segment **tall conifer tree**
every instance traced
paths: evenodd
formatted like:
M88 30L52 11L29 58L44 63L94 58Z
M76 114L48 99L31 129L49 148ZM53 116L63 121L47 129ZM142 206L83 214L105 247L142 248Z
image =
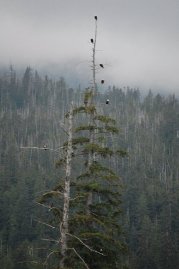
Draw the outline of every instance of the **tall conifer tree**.
M49 225L58 229L54 243L58 245L53 247L46 259L46 264L55 268L63 269L68 268L88 268L86 269L99 268L122 268L122 253L126 249L121 239L120 212L120 187L119 178L109 166L109 159L119 156L123 157L126 153L122 150L113 151L108 145L108 139L105 135L117 134L118 130L115 125L115 120L107 116L99 114L96 102L97 93L96 73L97 69L96 60L97 22L95 17L95 35L92 44L92 85L84 92L84 105L71 107L69 112L66 116L68 119L68 141L63 145L64 151L64 157L57 162L57 166L65 168L65 172L64 177L54 189L45 193L39 200L40 203L48 207L54 216L54 223ZM85 119L86 125L79 124L76 128L72 128L73 117L79 118L80 114ZM52 262L54 254L57 258L57 264ZM99 66L105 67L101 63ZM73 171L77 169L77 173ZM108 106L109 100L106 103Z

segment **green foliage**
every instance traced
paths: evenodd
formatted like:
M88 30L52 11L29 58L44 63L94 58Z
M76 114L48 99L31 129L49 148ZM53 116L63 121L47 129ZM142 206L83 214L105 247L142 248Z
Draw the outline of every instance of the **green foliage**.
M56 161L56 167L60 167L64 165L66 161L66 158L61 158L63 159L58 159L60 160Z
M80 131L92 131L97 130L97 127L93 125L81 125L75 129L75 131L76 133Z
M117 134L119 132L118 128L117 128L113 126L106 125L105 128L106 131L113 134Z
M85 144L83 152L85 153L89 153L89 152L98 154L105 158L105 157L110 156L114 155L113 154L113 151L111 150L107 147L102 147L99 145L94 143L90 143L86 145Z
M111 144L111 140L105 137L105 145L121 156L122 152L116 152L118 147L127 149L129 158L111 160L111 168L123 179L119 180L114 177L113 181L104 180L104 186L100 185L105 177L113 178L111 174L104 170L104 175L97 168L96 173L100 177L94 178L89 172L88 182L81 177L72 184L72 214L81 214L85 215L86 197L85 193L92 191L95 203L90 206L91 212L97 215L103 223L114 231L114 237L121 245L104 239L105 230L97 231L89 223L88 232L86 222L80 226L71 224L70 232L74 232L88 244L98 250L109 249L109 255L101 256L87 250L76 240L69 237L69 242L74 245L88 264L92 264L92 268L101 268L105 269L122 268L123 259L122 254L125 249L123 235L120 229L121 224L125 231L126 241L129 247L129 254L128 267L132 269L168 269L179 268L179 244L178 240L179 228L179 190L178 169L179 157L177 132L179 128L179 100L173 96L149 94L141 100L139 92L134 89L121 90L114 87L110 92L110 106L104 108L104 113L115 118L120 130L115 141L115 149ZM47 256L46 248L54 249L56 243L40 240L44 238L56 238L58 229L52 229L41 224L37 220L47 222L53 226L55 217L52 209L36 205L34 201L41 195L42 191L53 190L63 191L63 175L60 169L54 171L54 164L58 156L58 151L30 150L19 148L30 145L41 146L45 143L51 148L57 149L65 140L65 135L59 127L59 120L62 120L70 101L75 99L79 104L82 92L67 90L64 81L60 80L56 83L47 77L45 78L35 77L33 70L28 70L23 79L10 79L5 74L0 76L0 125L1 133L0 146L1 150L0 159L0 237L1 247L0 260L2 268L11 269L42 269L43 265L32 263L28 264L19 262L32 259L42 264ZM69 269L85 267L70 249ZM75 176L86 171L81 163L87 161L83 155L81 159L74 160ZM53 261L57 261L57 257L52 256L48 268L55 268ZM86 127L85 113L79 119L80 123ZM108 199L119 188L118 194L109 203ZM99 96L99 103L102 103L106 95ZM56 202L57 197L53 197L54 201L54 208L58 208ZM103 123L95 119L99 124L104 132ZM49 197L45 202L47 206L51 205ZM100 165L106 167L107 158ZM117 223L119 228L110 228ZM28 254L33 248L33 257ZM120 184L121 180L124 186L121 191ZM117 211L113 202L118 204ZM84 136L88 138L88 129Z
M70 219L69 223L72 223L74 225L79 225L77 226L84 224L84 225L93 224L97 224L101 226L104 226L104 223L94 216L90 215L82 214L77 214L72 218Z
M116 121L113 119L107 116L101 115L96 115L94 118L94 119L104 123L106 124L113 123L111 124L116 124Z
M128 153L126 151L122 150L118 150L114 153L117 153L115 154L121 157L129 156L128 155Z
M84 113L84 112L88 114L94 114L96 111L96 109L94 105L89 105L91 106L84 106L86 107L82 106L78 107L73 110L73 115L75 115L79 113Z
M114 170L112 170L107 167L103 165L99 162L95 161L94 160L90 166L89 165L89 170L92 175L94 174L103 173L109 173L109 175L114 176L115 176L115 173L112 171Z
M89 138L85 137L76 137L78 138L73 138L72 141L72 145L74 146L80 144L78 145L83 145L84 143L88 143L89 142ZM67 142L65 142L64 145L65 148L67 146Z
M87 101L93 97L93 91L90 89L86 89L84 97L84 101Z

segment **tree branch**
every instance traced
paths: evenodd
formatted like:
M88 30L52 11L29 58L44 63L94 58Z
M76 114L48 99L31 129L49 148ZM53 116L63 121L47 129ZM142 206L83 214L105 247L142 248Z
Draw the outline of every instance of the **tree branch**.
M52 254L56 253L60 253L57 251L53 251L49 253L44 263L43 264L43 265L47 265L48 260Z
M79 198L84 198L86 196L82 195L78 195L80 196L76 196L75 198L70 198L70 201L73 201L78 199Z
M39 223L40 223L49 227L53 229L57 228L53 226L41 221L37 219L33 219L36 221Z
M82 244L92 252L98 253L99 254L103 256L107 256L102 253L98 251L93 249L82 241L81 239L76 236L69 233L66 234L68 235L75 238Z
M42 264L36 261L21 261L17 263L19 264L28 263L40 264Z
M50 239L46 238L42 238L41 240L46 241L59 243L59 240Z
M34 202L37 204L46 208L50 209L51 207L38 202Z
M84 260L76 250L75 248L67 248L73 250L75 253L83 263L87 269L90 269Z
M22 146L22 147L19 148L22 149L33 149L42 150L47 151L45 150L54 151L58 151L58 150L66 147L63 146L59 147L55 149L49 148L39 147L31 146L33 147L29 146L26 147Z

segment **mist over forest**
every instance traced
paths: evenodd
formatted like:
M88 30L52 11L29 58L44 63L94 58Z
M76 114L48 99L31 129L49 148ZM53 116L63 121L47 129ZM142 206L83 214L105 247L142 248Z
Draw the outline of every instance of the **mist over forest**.
M86 1L58 0L0 0L0 133L0 268L5 269L169 269L179 268L179 92L178 72L179 68L178 38L179 20L179 1L175 0L128 0L97 0Z
M105 69L103 70L107 84L119 87L128 86L134 88L140 88L141 91L150 89L161 92L166 91L177 94L179 89L178 76L179 65L178 40L178 33L179 25L178 18L179 4L178 0L152 0L149 2L146 0L131 0L127 1L119 0L108 0L88 1L78 0L74 2L70 0L53 0L53 4L48 0L33 0L29 1L23 0L1 0L0 18L1 16L0 33L1 37L0 52L1 65L7 66L11 64L16 68L21 66L25 67L29 65L40 72L44 67L48 69L48 74L53 77L55 73L65 76L69 72L68 80L70 81L70 75L75 73L74 79L83 80L84 73L87 79L86 84L91 80L89 72L90 68L91 50L90 38L92 38L94 29L93 16L98 14L98 36L96 52L97 61L105 63Z
M75 60L68 61L64 63L51 62L28 65L34 73L37 69L39 74L39 75L43 77L47 76L53 80L59 80L62 76L66 82L67 88L72 88L77 89L79 88L84 89L88 87L92 84L92 81L90 67L90 61L82 61L79 59L73 59ZM100 85L100 78L101 74L99 73L97 77L98 89L100 92L104 92L110 88L114 86L118 88L123 89L124 91L128 88L134 88L139 90L142 97L146 96L150 90L155 94L159 93L165 96L170 94L174 94L177 98L179 96L178 91L178 87L169 86L165 86L159 83L158 87L154 82L148 85L144 83L124 83L124 81L120 81L120 78L114 82L110 75L108 72L110 68L107 66L106 70L103 71L102 75L105 79L105 85ZM26 64L15 64L9 63L11 64L4 65L4 64L0 66L0 76L8 76L11 67L16 70L16 78L22 79L25 70L27 66Z
M179 173L178 166L179 156L178 152L179 140L179 100L173 94L165 95L150 91L141 99L141 92L137 89L127 88L121 89L114 86L98 95L96 105L101 114L111 116L116 122L119 132L114 138L108 137L104 144L111 149L120 148L127 152L127 156L118 159L110 160L110 166L120 178L120 182L122 186L119 206L122 212L118 220L123 232L119 237L127 246L125 255L119 251L118 255L125 258L120 262L129 268L141 269L146 268L159 269L178 268L179 262L179 216L178 212L179 198ZM26 263L26 261L43 261L46 254L45 249L48 245L48 241L43 241L42 238L52 238L55 233L40 223L50 218L48 210L42 208L37 204L40 194L52 188L58 181L63 172L56 168L56 163L63 152L32 149L36 147L43 148L44 144L51 149L56 149L65 143L66 135L58 122L64 122L64 116L69 110L72 99L76 107L83 102L85 92L83 88L69 88L63 77L57 80L52 79L47 76L40 76L38 72L28 67L24 70L22 78L16 77L16 70L11 67L9 71L0 76L0 146L1 150L0 161L0 191L1 203L0 207L1 217L0 225L1 255L1 262L2 268L12 269L41 268L41 265L35 263ZM80 160L77 159L74 164L76 175L81 169ZM75 126L79 120L83 126L84 118L79 115L76 120ZM106 105L106 99L110 99L110 104ZM31 149L23 149L22 147L33 147Z

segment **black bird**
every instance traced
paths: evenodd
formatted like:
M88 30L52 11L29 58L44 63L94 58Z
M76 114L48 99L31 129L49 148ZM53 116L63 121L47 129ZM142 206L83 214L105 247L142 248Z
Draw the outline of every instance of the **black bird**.
M91 38L90 40L92 44L94 42L95 41Z
M104 80L101 80L101 84L104 84Z
M97 16L94 16L95 20L97 20Z
M106 104L109 104L109 99L106 99Z
M103 68L104 68L104 65L103 64L99 64L100 67Z

